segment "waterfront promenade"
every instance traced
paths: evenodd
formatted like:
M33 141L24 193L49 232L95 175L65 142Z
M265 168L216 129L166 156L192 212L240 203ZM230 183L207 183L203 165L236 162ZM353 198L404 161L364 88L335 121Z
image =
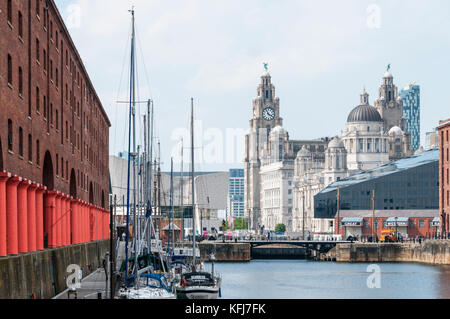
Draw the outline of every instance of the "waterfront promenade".
M68 289L64 290L64 291L53 298L54 299L98 299L99 292L104 300L106 297L105 291L109 291L109 281L107 286L105 272L103 268L99 268L94 272L81 280L81 287L76 290L76 298L74 294L68 295Z

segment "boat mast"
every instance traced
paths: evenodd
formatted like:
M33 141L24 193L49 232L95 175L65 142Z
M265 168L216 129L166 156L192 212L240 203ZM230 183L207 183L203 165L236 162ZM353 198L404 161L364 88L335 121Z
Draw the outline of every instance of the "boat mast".
M184 142L182 137L181 142L181 170L180 189L180 205L182 212L182 216L181 214L182 220L181 224L182 224L181 236L181 240L184 241L184 209L183 186L183 174L184 152L183 147L184 149Z
M128 278L128 253L129 231L129 226L130 192L130 170L132 154L131 153L131 142L132 118L134 116L135 98L135 92L134 87L135 83L134 68L135 65L134 60L135 38L135 24L134 9L130 10L132 17L132 27L131 50L130 77L130 95L129 110L130 108L129 116L128 149L128 153L127 192L127 213L126 246L126 266L125 283Z
M170 257L173 255L170 253L171 241L171 213L173 210L173 158L171 158L171 166L170 185L170 210L168 214L168 223L169 221L168 228L168 249L167 251Z
M149 218L150 227L148 229L148 234L147 239L149 251L150 255L151 253L152 220L152 182L153 172L152 168L153 146L153 101L149 99L147 114L148 112L148 122L149 120L148 127L149 134L148 145L149 155L147 159L147 191L147 218Z
M192 181L191 179L192 187L192 203L193 225L193 270L196 271L196 234L195 230L196 226L195 213L195 190L194 185L195 187L194 176L194 112L194 100L195 99L191 98L191 164L191 175Z

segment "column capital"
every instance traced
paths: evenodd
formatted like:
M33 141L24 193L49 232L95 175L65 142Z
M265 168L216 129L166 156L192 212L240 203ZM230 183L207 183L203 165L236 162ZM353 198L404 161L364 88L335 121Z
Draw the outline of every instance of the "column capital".
M39 184L38 185L37 183L38 187L36 191L40 193L41 192L45 192L47 189L47 187L43 185Z
M56 191L47 191L46 194L47 196L56 197L58 194L58 192Z
M36 190L38 189L40 185L37 183L31 183L29 187L29 190Z
M0 172L0 182L2 181L6 181L11 178L12 174L11 176L11 173L5 172Z
M12 176L8 179L7 183L10 184L19 184L22 180L22 178L18 176Z

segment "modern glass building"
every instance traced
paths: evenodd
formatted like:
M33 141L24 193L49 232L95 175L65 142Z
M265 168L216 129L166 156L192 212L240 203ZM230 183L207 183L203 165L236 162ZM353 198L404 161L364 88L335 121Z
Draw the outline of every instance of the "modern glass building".
M400 91L399 95L402 99L403 103L403 116L406 120L406 130L411 133L411 147L414 151L419 149L420 145L420 85L410 84L406 87Z
M338 188L340 193L340 211L372 211L372 205L373 189L376 193L374 202L376 210L402 211L413 210L439 210L439 149L433 149L410 157L396 161L356 175L351 176L331 184L320 192L314 198L314 217L331 219L336 217L337 209L337 194Z
M244 169L230 169L229 174L230 175L229 180L228 212L230 217L234 220L239 217L244 218Z

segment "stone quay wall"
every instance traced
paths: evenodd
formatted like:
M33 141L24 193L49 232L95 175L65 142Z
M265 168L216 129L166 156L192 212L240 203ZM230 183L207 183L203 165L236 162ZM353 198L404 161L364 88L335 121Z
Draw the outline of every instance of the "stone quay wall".
M222 262L249 262L251 259L251 252L250 245L245 243L233 243L211 242L203 242L198 244L200 251L201 259L207 261L210 259L210 254L214 253L217 261Z
M337 262L409 262L430 264L439 265L450 265L450 240L428 240L421 243L381 243L377 244L367 243L339 244L329 252L329 256L335 257Z
M66 271L67 267L72 264L80 265L83 273L83 278L102 266L102 261L109 249L109 240L103 240L94 242L80 244L41 251L27 253L15 256L0 257L0 299L50 299L67 288L66 279L69 274Z

